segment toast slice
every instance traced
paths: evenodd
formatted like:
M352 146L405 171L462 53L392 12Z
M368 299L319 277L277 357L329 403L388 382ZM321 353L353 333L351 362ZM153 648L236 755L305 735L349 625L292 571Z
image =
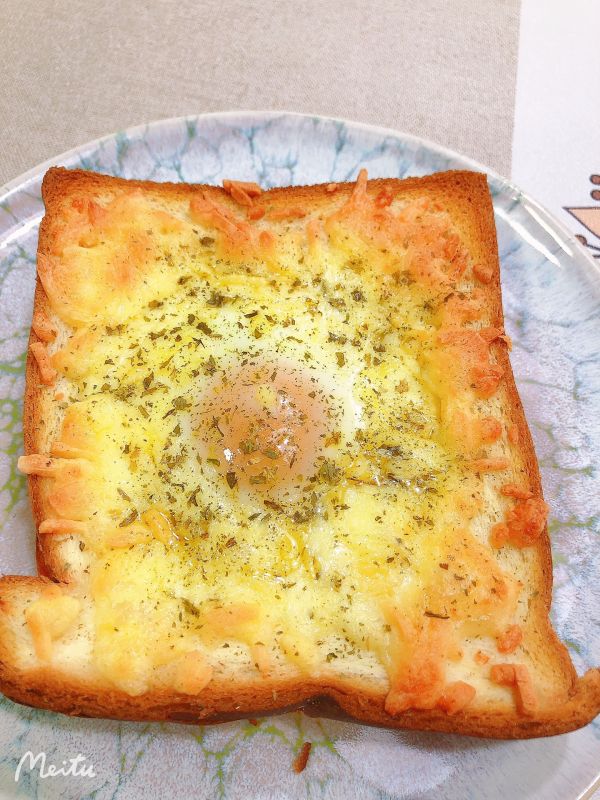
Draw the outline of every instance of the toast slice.
M40 230L37 283L27 370L22 468L27 475L38 534L39 578L7 576L0 581L0 690L17 702L70 714L125 719L209 722L301 708L344 714L363 723L503 738L546 736L587 724L600 711L600 671L579 678L548 620L552 580L550 547L537 460L512 375L504 330L493 210L484 175L453 171L420 179L368 181L363 169L356 183L262 190L254 184L224 181L224 188L129 181L78 171L50 169L42 185L46 211Z

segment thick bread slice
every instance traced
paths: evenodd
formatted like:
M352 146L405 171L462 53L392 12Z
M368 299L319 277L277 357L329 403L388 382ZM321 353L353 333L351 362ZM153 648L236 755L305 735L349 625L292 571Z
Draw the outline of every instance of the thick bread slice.
M126 181L80 171L51 169L42 184L46 211L40 232L34 315L26 373L24 460L38 533L39 578L5 577L0 582L0 690L18 702L71 714L141 720L220 721L301 707L384 726L507 738L553 735L585 725L600 711L600 671L579 678L548 620L553 570L538 465L510 366L502 315L499 268L492 207L484 176L464 171L420 179L388 180L270 190L239 184L221 188Z

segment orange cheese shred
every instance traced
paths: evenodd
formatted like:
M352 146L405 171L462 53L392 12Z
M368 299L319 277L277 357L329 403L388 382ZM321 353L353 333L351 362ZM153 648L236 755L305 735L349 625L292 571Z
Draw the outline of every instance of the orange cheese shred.
M442 348L433 354L433 359L441 379L450 384L458 394L470 389L480 398L487 399L495 393L503 376L504 372L500 366L491 362L489 351L491 331L497 332L498 329L486 329L482 331L460 328L450 328L438 330L437 339Z
M34 475L40 477L50 477L56 475L57 465L56 459L40 454L32 454L23 456L18 459L17 465L18 469L24 474L29 475Z
M420 709L430 709L436 706L443 684L442 666L431 660L421 663L417 663L409 669L401 683L391 689L386 698L385 707L386 712L392 716L397 715L411 708Z
M203 655L199 651L194 651L184 655L179 661L173 683L174 690L182 694L195 695L200 693L210 682L213 676L213 669L206 661Z
M378 194L375 198L374 203L377 208L384 208L390 206L393 201L393 196L389 190L383 188Z
M204 192L190 200L189 212L192 219L206 226L214 227L218 231L224 235L218 245L226 251L227 257L232 258L256 258L268 260L272 260L276 239L272 232L267 230L258 231L246 218L242 219L230 209L216 202Z
M506 544L511 544L516 547L521 548L534 545L538 540L544 530L549 511L549 507L539 496L517 501L514 507L508 510L505 516L505 522L498 523L492 527L490 535L490 544L494 547L499 548Z
M274 234L270 231L263 230L259 235L259 241L260 247L264 250L272 250L275 244L275 238Z
M89 223L93 226L100 225L106 218L108 214L107 210L92 199L83 197L77 197L72 202L72 207L87 217Z
M478 650L474 656L474 661L480 665L484 665L488 663L491 657L485 653L481 650Z
M492 547L499 549L507 543L509 539L509 533L508 526L504 523L497 523L492 528L490 534L490 543Z
M60 441L56 441L51 444L50 452L53 457L62 458L89 458L90 454L80 448L75 447Z
M302 745L295 760L294 761L293 766L294 772L299 774L303 772L307 765L312 746L312 743L306 740Z
M88 200L87 211L90 223L93 227L101 225L104 223L108 215L107 210L92 199Z
M495 432L495 421L490 418L480 418L472 416L459 409L451 409L444 420L447 432L453 440L460 453L466 456L476 456L480 450L482 444L489 443L495 440L493 436ZM497 422L498 428L501 434L501 426Z
M45 629L43 620L39 620L36 613L26 613L26 620L33 642L34 648L37 658L41 661L48 661L52 653L52 640L47 630Z
M43 534L68 535L72 534L79 535L84 535L87 531L87 525L79 521L73 520L52 518L48 518L39 524L38 533Z
M491 364L484 367L478 366L473 367L471 371L472 385L473 388L480 398L485 399L489 399L497 390L504 373L503 369L496 365Z
M496 639L497 643L497 648L499 652L506 654L514 652L521 643L523 639L523 634L519 625L512 625L502 634Z
M52 484L44 489L45 499L51 512L48 516L59 519L76 520L84 520L89 517L90 505L93 501L95 488L92 476L93 470L88 460L71 458L70 459L56 458L40 454L31 454L20 458L17 466L24 474L53 479Z
M505 335L503 329L491 326L479 329L479 335L489 344L490 344L498 339L503 339Z
M40 379L43 384L50 386L54 384L57 376L57 371L52 367L46 345L42 342L34 342L30 345L30 349L36 361L40 374Z
M273 209L269 214L269 219L273 221L293 220L305 217L307 213L306 209L299 206L288 207L290 208Z
M366 202L367 196L368 172L366 168L361 168L358 175L349 200L350 203L357 207L363 206Z
M262 193L262 189L258 183L249 181L238 181L225 179L222 183L225 190L228 191L234 187L241 189L250 197L253 198L260 196Z
M497 341L502 341L507 347L509 351L512 349L512 339L507 335L503 329L492 327L486 327L479 330L480 335L490 344Z
M515 684L515 668L513 664L494 664L490 670L490 678L495 684L502 685L511 686Z
M535 544L543 532L549 511L549 506L540 498L531 498L517 502L515 506L506 513L506 524L508 528L510 543L518 547L525 547Z
M260 609L258 605L253 603L244 603L240 602L231 604L221 608L213 608L205 612L204 617L206 627L210 628L212 632L222 635L227 635L248 624L254 623L258 621L260 617Z
M135 522L126 527L118 529L106 536L105 543L109 548L122 549L128 548L136 544L147 543L151 541L153 537L152 533L147 526Z
M385 702L385 709L388 714L395 716L409 709L431 709L436 706L444 690L444 671L443 660L448 648L450 629L445 620L427 617L420 627L408 619L398 614L388 615L403 647L394 667L396 673L391 680L391 687Z
M235 201L239 204L248 207L252 206L252 200L245 191L241 188L234 185L229 187L228 192Z
M509 483L501 486L500 489L500 493L504 496L522 500L533 498L533 493L526 489L517 486L516 484Z
M210 198L207 193L203 192L190 200L189 212L192 220L214 227L228 238L230 244L236 247L246 247L252 244L251 229L247 222L239 218L229 209Z
M32 328L39 339L43 342L48 343L52 341L56 338L57 332L46 315L42 310L38 309L34 313L32 321Z
M502 431L502 427L499 421L491 417L486 417L479 420L479 428L481 441L485 443L492 443L500 438Z
M368 199L367 190L368 174L366 169L362 168L359 172L355 183L349 196L340 209L331 216L328 221L339 220L363 213L369 214L371 210L371 206Z
M368 177L366 169L361 169L350 194L342 205L325 219L326 230L334 238L349 229L352 235L370 248L375 247L383 254L398 247L403 252L401 271L420 284L433 288L452 287L468 267L468 253L450 215L442 209L442 214L428 198L412 199L399 209L393 209L391 202L392 190L387 187L377 194L370 195L368 191ZM398 259L383 256L381 266L382 270L394 273L398 271Z
M526 665L515 665L515 677L517 692L517 705L522 714L529 716L534 716L537 710L538 700L532 680Z
M256 182L244 182L225 179L222 183L223 187L238 204L250 207L253 203L253 198L258 197L262 192L261 188Z
M475 278L480 282L484 284L488 284L491 282L493 275L493 270L491 266L476 263L473 267L473 273Z
M456 325L462 325L466 322L471 322L480 318L485 304L485 296L482 290L476 287L467 295L459 293L452 293L446 297L437 312L438 319L441 327L446 328Z
M259 205L254 204L247 210L247 217L249 220L256 221L260 219L264 216L266 212L264 207Z
M61 638L69 629L79 613L80 604L77 599L63 593L59 586L46 585L42 590L40 597L29 605L25 611L25 620L31 636L36 656L42 662L51 660L54 640Z
M449 715L453 715L462 710L471 703L476 694L475 688L471 685L462 681L457 681L447 685L436 705Z
M491 680L499 685L515 687L516 693L517 708L523 715L532 716L536 713L538 702L532 679L526 666L519 664L496 664L491 667L490 674Z
M507 430L507 437L510 443L515 444L519 443L519 429L517 425L513 423Z

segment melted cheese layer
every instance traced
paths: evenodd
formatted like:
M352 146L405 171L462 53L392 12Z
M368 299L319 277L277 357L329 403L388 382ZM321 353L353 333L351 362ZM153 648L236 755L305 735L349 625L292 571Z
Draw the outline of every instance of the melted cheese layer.
M453 395L444 384L444 371L456 369L456 353L450 367L436 362L439 295L449 284L425 269L421 245L399 247L355 220L332 219L317 251L305 243L298 226L290 225L258 258L245 239L241 258L230 254L203 217L155 223L156 212L136 196L131 215L154 228L143 257L132 250L119 226L119 258L142 259L139 271L121 269L122 283L149 275L139 296L129 294L104 318L98 285L94 283L93 317L68 311L78 330L52 358L53 366L67 379L68 404L60 440L80 458L64 458L47 497L58 516L85 523L84 546L91 553L89 587L94 605L94 660L101 673L118 687L135 695L162 681L178 685L177 666L188 653L200 653L219 672L236 662L267 677L289 668L307 674L362 673L394 684L408 653L436 646L436 659L451 664L461 657L460 624L469 635L491 635L513 615L519 590L467 528L484 504L482 480L472 472L448 421L473 410L474 398ZM440 276L455 257L460 240L446 214L435 210L421 227L444 233L444 250L434 258ZM107 259L106 245L84 240L84 266ZM426 211L408 205L400 211L414 227ZM384 256L390 244L398 247L393 257Z

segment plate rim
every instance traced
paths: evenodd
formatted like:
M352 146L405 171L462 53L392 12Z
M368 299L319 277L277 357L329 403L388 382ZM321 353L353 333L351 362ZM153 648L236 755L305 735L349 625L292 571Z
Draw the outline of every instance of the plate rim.
M596 279L600 282L600 266L579 241L573 231L541 202L519 187L516 183L479 161L426 137L396 129L341 117L312 113L267 109L230 109L160 118L119 129L75 146L41 162L0 186L0 203L51 167L69 158L114 139L119 134L130 136L154 129L183 123L193 119L211 119L245 117L267 120L287 117L299 120L317 120L344 124L354 129L375 133L381 136L390 136L419 145L448 158L462 162L465 167L485 174L514 194L518 200L533 209L537 215L537 221L557 243L562 250L568 252L572 247L578 258L584 259L588 268L592 267ZM0 237L4 234L0 228Z
M557 243L562 251L573 256L580 263L592 268L592 275L600 284L600 265L577 239L575 233L541 202L518 186L513 180L505 177L482 162L426 137L389 127L325 114L268 109L247 109L241 108L164 117L122 128L92 139L68 149L33 166L0 186L0 203L13 196L33 181L41 177L49 168L113 140L119 135L133 136L185 123L191 120L232 120L239 118L261 121L277 120L288 118L300 121L304 120L321 121L343 124L354 130L373 133L381 137L390 137L413 144L458 162L465 168L486 174L506 192L511 193L518 201L534 211L533 217ZM590 800L600 788L600 772L578 796L577 800ZM7 231L4 225L0 225L0 247ZM30 217L16 221L18 228Z

